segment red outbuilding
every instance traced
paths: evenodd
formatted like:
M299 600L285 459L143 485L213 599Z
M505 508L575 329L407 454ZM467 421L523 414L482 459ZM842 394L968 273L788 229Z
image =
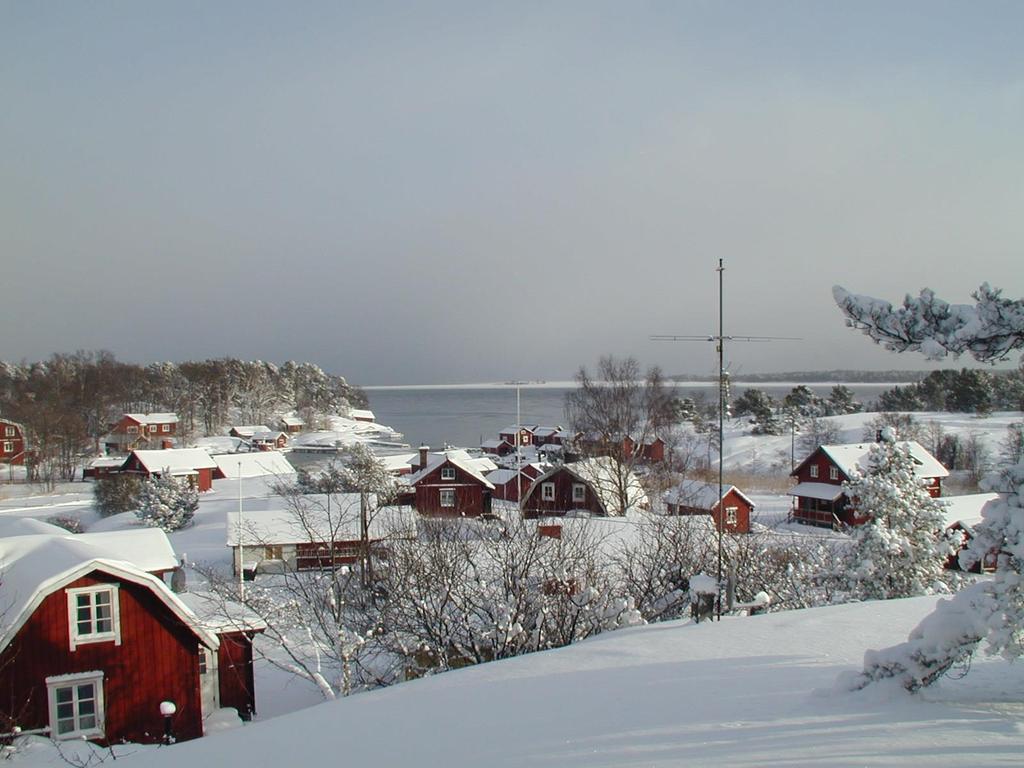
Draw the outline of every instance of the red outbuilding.
M211 490L214 473L219 471L216 463L205 449L193 448L191 449L144 450L133 450L121 467L120 472L140 475L144 477L161 476L166 473L178 478L188 478L200 492Z
M667 491L664 496L667 512L672 515L706 515L712 517L718 529L731 533L749 533L751 529L751 517L756 505L733 485L724 485L720 497L718 485L694 481L685 481L678 486Z
M493 486L466 456L463 451L448 451L430 454L425 447L420 450L419 460L412 475L408 476L404 499L412 504L421 515L436 517L477 517L490 515Z
M25 461L25 450L26 446L24 429L20 424L0 417L0 463L12 465L23 465Z

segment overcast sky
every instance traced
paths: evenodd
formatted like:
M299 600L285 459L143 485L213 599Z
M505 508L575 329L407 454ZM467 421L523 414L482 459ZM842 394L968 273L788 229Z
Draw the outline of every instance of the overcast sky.
M465 3L2 2L0 12L0 360L39 359L61 350L109 349L122 359L141 362L217 357L309 360L358 384L390 384L565 378L603 353L630 354L670 372L711 373L715 364L712 344L656 344L650 333L713 334L717 326L717 259L725 258L726 333L804 337L802 342L733 345L727 354L734 372L924 366L918 358L888 354L845 326L830 296L832 284L895 301L926 286L960 303L985 280L1018 298L1024 294L1024 3L765 2Z

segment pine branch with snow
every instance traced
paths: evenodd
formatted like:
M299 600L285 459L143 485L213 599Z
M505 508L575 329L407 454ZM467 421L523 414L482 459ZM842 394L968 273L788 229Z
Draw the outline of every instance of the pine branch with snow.
M152 476L143 481L139 495L137 517L148 526L158 527L167 532L178 530L190 524L198 506L198 493L193 485L187 480L178 480L165 471L161 476Z

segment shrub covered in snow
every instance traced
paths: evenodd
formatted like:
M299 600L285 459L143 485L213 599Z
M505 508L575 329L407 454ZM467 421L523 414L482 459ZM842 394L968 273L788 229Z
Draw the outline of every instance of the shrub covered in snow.
M168 532L180 529L190 524L198 506L198 493L194 486L186 480L179 480L166 473L162 476L152 476L143 482L140 489L136 514L143 523L152 527L158 527Z

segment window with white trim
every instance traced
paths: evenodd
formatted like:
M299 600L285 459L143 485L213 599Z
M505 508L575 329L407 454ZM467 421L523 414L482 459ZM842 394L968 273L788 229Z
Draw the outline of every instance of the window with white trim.
M574 483L572 486L572 498L573 502L584 502L586 499L586 486L582 483Z
M137 434L139 430L138 425L128 425L126 428L126 432L129 434Z
M456 493L455 489L440 489L440 507L452 508L455 507L456 501Z
M442 467L440 475L442 481L454 481L456 478L456 471L454 467Z
M100 586L67 589L68 602L70 650L75 650L77 645L98 642L113 641L117 646L121 643L117 585L107 584Z
M13 443L9 441L4 441L2 445L2 451L5 453L9 453L13 452Z
M48 693L51 737L59 739L103 737L104 708L103 693L103 672L97 671L70 675L63 675L46 678Z
M543 501L555 501L555 485L552 481L543 483L541 488Z
M170 431L170 424L162 424L161 427L161 431L165 433L171 432Z
M812 464L809 469L809 476L812 478L819 478L819 468L817 464Z
M16 433L14 427L10 426L5 426L5 437L14 437Z
M839 473L838 468L834 466L830 466L829 470L829 474L830 480L839 480Z
M738 508L734 506L729 506L731 507L726 507L726 523L729 525L736 525L737 519Z

